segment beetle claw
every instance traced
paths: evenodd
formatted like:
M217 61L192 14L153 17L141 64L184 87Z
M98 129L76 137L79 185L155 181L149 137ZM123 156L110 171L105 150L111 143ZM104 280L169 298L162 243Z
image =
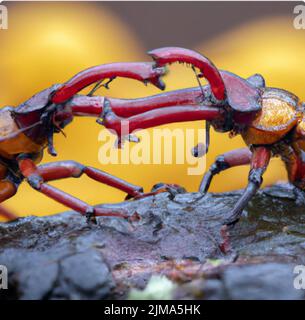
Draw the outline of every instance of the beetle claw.
M187 192L185 188L180 186L176 184L170 184L162 183L158 183L153 186L151 190L151 195L155 195L160 193L167 192L169 193L172 199L174 199L177 194L182 194Z
M230 227L234 227L239 221L240 220L240 216L233 215L229 218L224 220L223 225L224 226Z
M130 134L126 136L125 139L130 142L139 143L141 141L140 138L135 135L131 134Z
M96 217L94 213L94 209L90 210L88 210L85 215L86 216L86 220L87 224L92 225L92 224L97 225L97 222Z
M210 84L213 95L216 100L221 102L225 100L226 96L226 91L224 82L218 70L214 65L209 59L194 51L188 49L176 47L165 47L149 51L148 54L153 58L155 62L157 67L162 67L168 64L171 64L176 62L190 64L190 65L199 69L201 73L201 77L205 77Z

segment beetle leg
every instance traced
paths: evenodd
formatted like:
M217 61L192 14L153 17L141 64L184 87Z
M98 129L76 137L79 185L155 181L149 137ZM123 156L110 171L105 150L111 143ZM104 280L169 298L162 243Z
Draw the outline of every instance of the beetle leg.
M191 64L192 66L198 68L202 74L200 76L206 78L210 85L215 101L222 102L226 99L226 91L224 82L218 70L210 60L197 52L188 49L176 47L164 47L147 52L156 62L156 66L161 67L175 62Z
M120 190L127 193L131 197L136 197L142 195L143 191L143 188L132 184L125 181L95 168L83 165L74 161L62 161L58 162L54 162L38 166L37 169L37 173L42 177L44 182L56 180L73 177L78 178L85 174L90 178L99 182L110 186Z
M15 183L14 183L8 179L4 180L1 180L0 183L0 203L1 203L15 195L17 191L17 187ZM7 220L14 220L18 218L18 216L11 212L7 209L1 206L0 207L0 216L4 217Z
M19 217L10 211L6 208L2 206L0 206L0 216L2 216L5 220L10 221L18 219Z
M186 191L184 188L176 184L170 184L162 183L158 183L153 186L150 192L134 197L134 199L138 199L150 196L158 195L157 194L166 192L169 193L172 199L178 194L185 193ZM126 199L126 200L129 199L128 195Z
M295 149L288 145L285 146L281 153L281 158L285 164L288 175L288 179L290 183L295 187L293 191L295 195L297 205L305 205L305 169L304 152L297 148L298 152L295 151Z
M73 210L77 211L84 215L91 221L95 222L94 217L99 216L107 216L118 217L126 219L130 218L125 210L119 209L108 208L94 207L65 192L47 184L39 173L38 169L32 160L28 158L23 158L21 157L18 161L19 166L20 170L23 175L27 180L31 187L40 192L60 203L61 203ZM49 172L45 169L45 174L48 175L49 173L49 178L57 176L55 172L50 173L51 169ZM67 176L67 170L62 170L63 176Z
M168 192L173 199L177 194L181 194L186 193L186 189L183 187L177 184L172 184L160 183L156 183L152 188L151 193L156 194L164 192Z
M200 184L199 191L204 194L208 191L209 187L214 176L215 175L227 169L237 166L245 165L250 164L252 155L251 151L247 148L240 148L226 153L217 157L215 161L204 176Z
M66 102L83 89L92 84L99 82L104 79L112 79L116 77L121 77L134 79L146 83L150 82L161 90L165 90L165 83L159 78L165 74L165 68L154 67L153 63L130 62L128 63L114 63L101 65L84 70L76 75L58 89L56 90L51 99L52 103L60 104Z
M233 209L229 215L229 218L225 222L226 225L234 225L239 219L241 215L243 210L250 200L255 194L261 185L263 180L262 176L266 169L269 163L271 156L271 152L269 148L262 146L254 147L253 148L251 160L251 167L250 172L248 178L248 184L243 194L236 204Z

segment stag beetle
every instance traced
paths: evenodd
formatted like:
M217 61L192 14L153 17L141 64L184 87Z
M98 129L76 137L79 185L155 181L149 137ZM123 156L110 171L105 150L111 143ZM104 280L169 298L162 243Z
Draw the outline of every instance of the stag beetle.
M49 153L54 156L57 154L53 145L53 135L62 131L72 121L74 116L99 116L103 110L98 106L103 104L104 97L91 96L106 78L110 80L103 85L107 87L110 81L117 77L123 77L137 80L154 85L162 90L166 87L160 77L167 71L162 67L154 67L153 63L115 63L102 65L90 68L78 74L63 85L57 84L37 94L17 107L5 107L0 110L0 203L15 195L20 184L24 179L36 190L76 211L87 216L88 220L95 222L95 216L116 216L124 218L129 218L125 211L99 207L93 207L78 199L48 184L49 181L73 177L77 178L84 174L97 181L111 186L127 193L128 197L132 198L145 196L141 187L129 183L97 169L80 164L74 161L64 161L38 165L43 156L43 151L47 148ZM78 95L77 93L86 87L96 83L96 85L88 95ZM14 214L1 207L0 214L9 219L17 218ZM124 114L124 107L121 111L122 116L130 116L130 111ZM100 109L97 113L95 108Z
M121 135L120 122L124 118L129 121L129 133L142 129L168 123L201 120L207 120L207 132L211 125L217 132L229 132L231 136L240 134L248 147L231 151L219 156L204 176L200 185L199 190L203 195L207 192L214 175L232 167L250 164L250 170L248 178L248 184L241 197L229 214L225 224L232 225L238 221L244 209L261 185L263 180L262 176L268 165L271 157L280 157L285 164L289 180L295 187L295 191L298 199L303 199L303 191L305 187L305 116L304 105L296 95L281 89L266 87L264 78L259 73L245 79L226 71L218 70L209 59L194 51L188 49L175 47L166 47L147 52L153 58L156 69L176 62L190 64L194 70L199 69L198 79L203 76L207 81L209 85L173 91L141 99L127 100L118 100L104 99L104 105L101 124L112 130L119 136ZM126 112L124 117L121 109L128 106L130 113ZM141 112L134 114L134 109Z

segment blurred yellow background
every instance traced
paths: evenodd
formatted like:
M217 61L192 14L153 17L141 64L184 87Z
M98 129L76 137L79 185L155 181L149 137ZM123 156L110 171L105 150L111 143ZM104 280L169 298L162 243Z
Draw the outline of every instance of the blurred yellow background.
M62 83L78 72L85 68L100 64L118 61L144 61L149 60L138 36L126 23L105 6L100 4L95 8L93 4L81 3L47 3L17 3L9 7L9 29L5 31L0 30L0 100L2 106L9 105L17 106L35 93L56 83ZM228 70L246 78L255 73L261 73L265 78L268 86L284 88L305 99L304 85L305 75L304 59L305 47L305 31L293 29L291 13L286 15L260 19L243 24L230 30L223 30L222 34L208 41L200 42L191 49L196 49L211 59L218 68ZM177 183L184 186L190 191L197 191L201 176L187 176L187 165L108 165L102 167L98 160L98 152L100 145L98 138L101 127L95 123L95 118L78 118L66 129L67 139L60 135L55 138L55 146L59 154L58 158L53 158L46 154L42 162L73 159L79 162L99 168L133 183L144 187L146 192L157 182ZM65 207L31 189L27 184L23 182L16 196L5 202L5 206L20 215L47 215L66 210ZM91 204L118 202L124 199L125 194L83 177L79 179L71 179L51 183ZM100 90L98 94L125 98L133 98L159 93L157 89L131 80L118 79L111 84L111 91ZM229 170L216 177L211 186L211 191L226 191L244 187L247 180L248 167L242 167ZM217 155L244 145L240 138L229 139L227 135L213 132L207 162L208 167ZM167 90L195 86L196 82L191 70L181 66L172 66L170 75L166 76ZM273 159L265 175L264 185L287 178L284 167L278 159ZM166 126L172 128L201 128L204 124L198 122Z

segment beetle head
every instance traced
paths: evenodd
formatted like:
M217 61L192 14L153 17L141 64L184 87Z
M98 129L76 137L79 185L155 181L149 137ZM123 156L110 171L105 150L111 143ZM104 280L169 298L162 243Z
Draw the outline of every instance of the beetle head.
M53 145L53 133L64 132L61 130L73 120L73 116L71 108L66 104L55 104L51 102L51 98L60 85L55 85L40 92L13 110L12 114L20 129L23 132L32 140L39 144L44 144L47 140L49 153L53 155L56 155Z

